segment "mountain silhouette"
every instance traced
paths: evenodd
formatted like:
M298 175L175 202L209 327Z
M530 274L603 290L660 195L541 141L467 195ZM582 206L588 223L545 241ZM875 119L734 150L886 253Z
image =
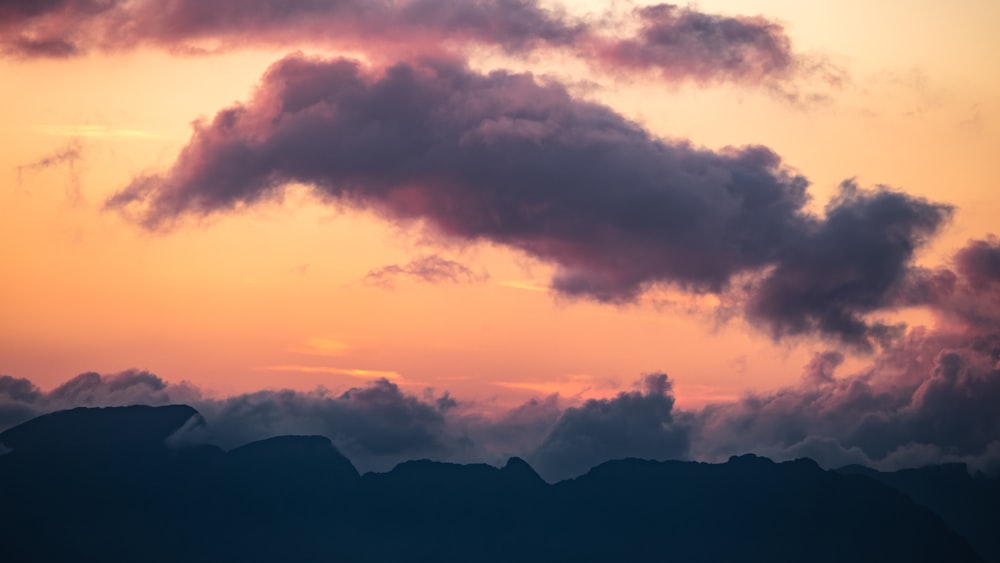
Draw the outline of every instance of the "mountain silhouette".
M28 450L73 451L82 449L160 446L163 441L189 421L201 417L196 410L186 405L173 405L161 407L139 406L100 408L77 408L43 415L0 433L0 443L11 449L22 451Z
M860 470L825 471L809 459L778 463L748 454L721 464L630 459L607 462L574 479L548 484L523 459L511 458L502 468L418 460L399 464L389 472L360 474L326 437L282 436L254 442L227 452L213 446L191 446L175 438L181 429L202 423L198 413L187 406L78 409L45 415L0 434L0 443L12 451L0 456L0 542L5 561L361 561L772 561L923 561L976 562L985 560L926 503L922 503Z
M888 472L881 472L859 465L852 465L836 470L842 474L862 475L883 483L906 494L917 503L930 509L940 516L949 526L965 538L975 550L989 562L1000 563L1000 483L1000 479L990 479L982 474L972 475L964 463L947 464Z

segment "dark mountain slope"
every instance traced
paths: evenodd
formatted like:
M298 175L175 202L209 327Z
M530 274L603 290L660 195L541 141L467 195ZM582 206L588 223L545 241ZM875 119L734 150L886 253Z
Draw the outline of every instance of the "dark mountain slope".
M836 470L841 474L866 476L906 494L917 503L930 509L940 516L949 526L965 538L985 560L1000 563L1000 479L987 477L983 474L971 475L965 465L956 463L890 472L880 472L863 466L853 465Z
M0 442L14 451L0 456L0 543L4 561L503 561L950 561L981 561L965 542L928 509L871 478L824 471L808 460L777 464L750 455L722 464L628 460L605 463L579 478L548 485L523 461L514 457L503 468L418 461L403 463L388 473L360 475L326 438L311 436L276 437L226 452L210 446L180 447L167 438L197 415L187 407L77 409L34 420L0 435Z

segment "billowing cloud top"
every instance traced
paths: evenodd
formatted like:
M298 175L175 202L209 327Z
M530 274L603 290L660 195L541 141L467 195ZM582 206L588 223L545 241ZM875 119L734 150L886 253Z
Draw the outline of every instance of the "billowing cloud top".
M422 221L447 238L505 244L558 267L551 287L564 294L617 303L631 301L652 285L666 283L697 292L724 292L737 277L754 276L747 313L777 336L817 332L868 350L889 331L865 316L891 305L894 290L906 278L913 252L947 220L951 208L884 188L866 192L848 181L820 219L806 211L808 180L787 170L774 152L758 145L715 152L660 139L607 107L573 98L561 85L540 83L528 74L474 72L458 62L437 59L369 71L349 59L324 60L293 55L272 65L251 101L222 110L211 120L196 124L193 137L168 173L139 178L108 200L108 206L136 214L139 222L152 229L168 227L185 214L208 215L269 199L291 182L312 185L324 198L376 210L392 221Z

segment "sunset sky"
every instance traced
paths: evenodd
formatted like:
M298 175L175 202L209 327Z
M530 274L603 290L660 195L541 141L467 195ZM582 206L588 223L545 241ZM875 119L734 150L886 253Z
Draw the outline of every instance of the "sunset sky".
M705 405L798 392L814 373L827 384L880 370L920 334L946 343L912 361L931 378L938 353L987 334L996 342L998 249L1000 116L1000 3L991 0L834 2L708 0L674 9L642 2L495 0L478 4L425 0L390 2L219 2L199 11L196 2L55 1L6 3L0 10L0 339L0 374L29 380L45 394L80 373L146 370L174 386L185 382L209 399L268 389L343 392L387 380L409 397L455 397L464 412L498 416L526 402L557 396L561 409L630 392L656 394L648 374L667 373L677 409L706 416ZM995 415L978 443L949 456L1000 455ZM922 297L945 270L959 273L950 297ZM985 282L955 252L982 250ZM947 440L910 439L899 444L929 444L948 454ZM992 390L998 380L994 357L985 375ZM733 208L759 197L767 200L760 209ZM966 313L985 294L974 323Z

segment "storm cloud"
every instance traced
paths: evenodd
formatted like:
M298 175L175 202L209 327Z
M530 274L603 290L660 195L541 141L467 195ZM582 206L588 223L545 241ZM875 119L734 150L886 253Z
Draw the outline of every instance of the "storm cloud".
M607 107L573 98L560 84L541 84L532 75L504 72L478 73L455 61L437 59L370 70L349 59L326 60L293 55L272 65L249 103L232 106L195 125L193 136L168 172L140 177L106 201L151 230L170 228L185 216L208 216L275 198L287 183L307 184L329 201L375 210L391 222L421 223L439 236L471 243L488 242L511 247L558 268L550 285L558 293L612 303L632 302L654 285L666 284L701 294L731 291L735 278L747 281L746 315L777 337L818 333L869 351L895 333L869 316L895 304L892 298L909 275L913 253L949 219L951 208L883 187L867 191L847 181L821 218L806 211L808 180L792 171L767 147L751 146L713 151L657 137Z

